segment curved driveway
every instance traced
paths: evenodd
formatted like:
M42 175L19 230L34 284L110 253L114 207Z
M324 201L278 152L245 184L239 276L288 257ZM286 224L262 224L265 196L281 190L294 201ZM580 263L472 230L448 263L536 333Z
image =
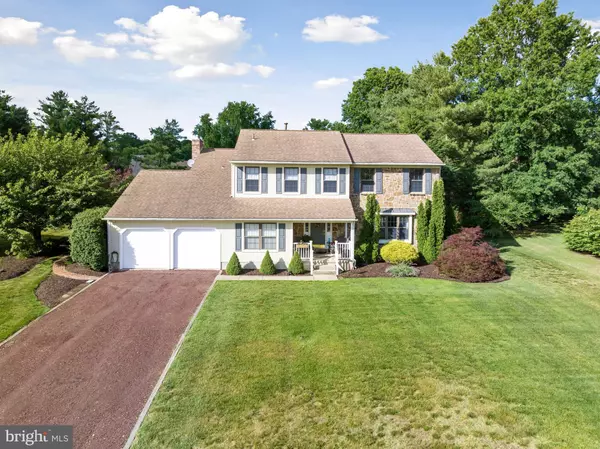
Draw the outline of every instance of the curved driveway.
M0 348L0 424L55 424L74 425L75 448L96 448L109 449L122 447L188 322L215 278L217 271L129 271L108 275L56 310L35 322L15 338Z

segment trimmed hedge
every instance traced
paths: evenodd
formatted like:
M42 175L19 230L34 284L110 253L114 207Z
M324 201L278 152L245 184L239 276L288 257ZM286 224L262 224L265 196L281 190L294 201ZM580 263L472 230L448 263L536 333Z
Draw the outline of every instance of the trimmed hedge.
M227 275L240 275L242 271L242 268L238 257L236 253L234 252L231 257L226 267L226 271Z
M396 264L403 262L408 264L415 262L419 256L417 250L409 243L397 240L393 240L383 246L380 251L381 256L383 260L389 263Z
M70 238L70 249L71 258L74 262L83 264L88 266L94 270L105 270L108 264L107 243L107 229L106 222L102 220L108 211L108 207L88 209L78 214L73 218L72 225L72 232Z
M585 213L574 217L566 226L563 231L563 236L567 247L574 251L589 253L600 257L600 209L593 209Z
M480 227L466 228L460 232L449 237L444 243L439 257L434 263L438 268L441 274L466 282L486 282L501 278L506 274L506 267L499 255L499 251L483 240L483 233Z
M268 275L272 275L276 274L276 268L270 255L269 251L266 251L265 255L263 259L259 270L261 274Z
M289 264L288 268L288 272L293 275L299 275L304 273L305 269L304 270L304 265L302 261L298 252L296 251L293 256Z

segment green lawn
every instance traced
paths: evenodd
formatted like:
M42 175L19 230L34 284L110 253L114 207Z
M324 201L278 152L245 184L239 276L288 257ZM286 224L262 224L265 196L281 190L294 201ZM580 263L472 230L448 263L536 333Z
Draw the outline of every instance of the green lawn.
M27 324L34 319L46 312L49 309L39 301L35 295L35 290L44 279L49 276L52 270L52 260L46 260L22 276L0 282L0 341L2 341Z
M209 296L151 408L136 441L136 448L349 447L379 447L494 448L531 447L587 448L600 447L600 260L566 251L558 235L522 239L502 251L512 270L512 280L500 284L474 285L424 279L349 279L336 282L219 282Z

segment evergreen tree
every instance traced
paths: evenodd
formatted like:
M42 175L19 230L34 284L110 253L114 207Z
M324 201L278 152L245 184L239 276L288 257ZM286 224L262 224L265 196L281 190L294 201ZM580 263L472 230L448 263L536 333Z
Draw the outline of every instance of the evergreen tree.
M438 256L444 239L446 216L446 210L444 184L442 180L439 180L434 183L433 190L433 196L431 212L431 217L429 223L427 243L427 250L425 256L428 263L433 262Z
M28 111L25 107L21 107L11 104L13 98L2 90L0 90L0 137L7 136L9 133L14 136L21 134L25 135L28 134L31 128L31 120Z
M269 251L267 250L263 259L259 270L261 274L268 275L274 275L276 272L276 268L270 255Z
M227 265L226 269L226 273L229 275L240 275L242 271L242 268L238 257L236 253L234 252L231 257Z
M419 204L417 218L417 240L418 250L421 256L425 259L426 248L428 241L428 234L429 224L431 212L431 202L428 198L426 201Z
M368 264L375 262L377 260L379 253L380 219L380 208L375 195L370 193L367 198L365 209L359 235L358 243L358 247L356 251L356 256L364 262Z

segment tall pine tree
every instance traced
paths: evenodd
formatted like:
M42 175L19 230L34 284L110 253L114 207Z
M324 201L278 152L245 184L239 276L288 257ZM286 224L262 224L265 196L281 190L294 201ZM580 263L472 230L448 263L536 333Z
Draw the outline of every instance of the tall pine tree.
M420 203L418 208L417 219L417 240L418 250L421 256L421 257L425 258L425 254L427 251L429 222L430 222L431 212L431 202L428 198L426 201Z
M428 229L427 248L425 256L427 262L430 263L437 259L444 239L446 216L446 209L444 184L442 180L439 180L434 183L433 189L431 215Z

